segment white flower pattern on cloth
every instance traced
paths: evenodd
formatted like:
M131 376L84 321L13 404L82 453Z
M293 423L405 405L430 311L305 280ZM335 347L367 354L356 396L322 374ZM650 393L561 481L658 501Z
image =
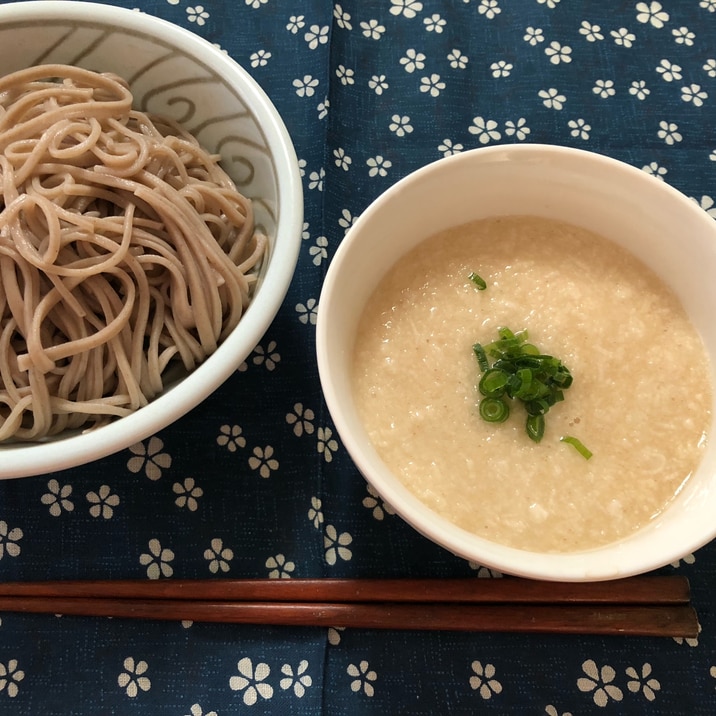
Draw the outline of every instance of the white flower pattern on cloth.
M456 142L446 137L442 142L437 148L444 158L456 154L458 154L464 150L464 145Z
M623 698L623 692L621 688L614 683L616 673L613 667L609 665L598 666L594 660L590 659L581 664L584 675L577 680L577 685L580 691L591 693L595 704L602 707L606 706L609 701L621 702Z
M289 19L286 29L293 34L297 34L305 25L305 17L302 15L292 15Z
M367 85L378 95L382 95L384 91L388 89L390 85L387 83L385 75L381 74L382 75L372 75Z
M592 89L593 93L602 98L607 98L615 95L616 91L614 87L614 81L610 79L597 79L593 88Z
M569 63L572 61L572 48L557 41L551 41L544 51L552 64Z
M234 558L234 551L228 547L225 547L221 538L215 538L211 540L210 547L204 551L204 558L209 562L208 566L209 570L213 575L219 572L226 573L230 570L230 563Z
M471 569L475 571L478 578L500 578L504 576L502 573L497 570L489 568L472 561L468 561L468 565Z
M708 97L708 93L704 90L700 84L692 83L692 84L681 88L681 97L682 101L693 104L693 106L698 107L703 106L704 102Z
M320 529L324 520L324 516L322 510L322 500L315 496L311 498L311 506L308 512L308 518L316 529Z
M404 56L400 58L400 64L403 65L406 72L411 73L425 68L425 63L426 57L423 53L419 52L412 48L409 48L406 52Z
M579 139L588 140L590 135L591 127L584 119L580 118L575 120L569 120L568 125L571 131L570 132L571 136L581 138Z
M328 37L330 28L327 26L311 25L306 33L305 32L304 38L308 45L309 49L314 50L328 42Z
M296 93L299 97L313 97L315 93L315 89L319 84L319 80L310 75L305 75L301 78L298 78L293 81L293 85L295 89Z
M139 563L147 568L146 572L149 579L158 579L161 577L171 577L173 573L173 568L171 564L175 557L174 553L171 549L162 547L158 539L152 538L148 544L149 552L142 553L139 558Z
M535 28L530 26L525 29L525 33L523 37L524 41L533 46L535 46L545 41L544 34L542 28Z
M654 177L663 181L665 175L669 172L666 168L661 166L656 162L651 162L642 168L642 170Z
M631 84L629 89L629 93L637 98L637 99L642 100L646 99L651 92L651 90L646 86L646 82L643 80L634 80Z
M339 558L344 561L350 561L352 557L352 552L348 547L353 541L352 535L347 532L338 533L335 526L330 524L325 527L324 534L324 539L325 561L330 566L335 566Z
M676 43L688 46L693 46L696 34L683 25L682 27L672 29L672 34Z
M258 446L253 449L253 454L249 457L248 462L249 467L254 471L258 472L260 477L266 479L279 468L279 462L274 456L274 448L269 445L264 447Z
M128 697L135 698L142 692L148 692L151 688L151 681L149 677L144 675L148 672L148 665L146 661L142 660L135 661L134 657L129 656L123 661L123 671L118 675L117 682L119 687L123 689Z
M493 664L489 663L484 664L478 660L472 661L471 668L473 673L469 680L470 687L479 693L483 700L490 700L493 696L501 693L503 687L499 680L495 679L496 673L496 669Z
M252 706L258 702L259 698L267 700L273 697L273 688L266 680L270 673L270 668L267 663L260 662L254 665L250 657L244 657L236 664L239 674L231 677L228 684L232 690L242 692L243 703L248 706Z
M546 706L544 712L546 716L573 716L571 712L566 712L560 713L556 707L550 704Z
M390 0L391 6L390 13L394 15L402 15L406 18L412 19L423 10L423 3L419 0Z
M298 314L299 321L304 324L316 325L317 320L318 304L317 300L314 298L308 298L305 303L300 303L296 305L296 311ZM319 237L319 239L323 238L327 242L324 237ZM325 258L327 254L321 257ZM316 260L314 257L314 264Z
M120 503L120 496L112 492L112 488L107 485L103 485L96 491L91 491L87 493L86 498L90 505L89 512L92 517L108 520L112 518L114 514L114 510Z
M317 431L317 451L324 456L323 457L326 462L331 462L333 458L333 454L337 451L339 446L337 441L333 436L333 431L328 427L319 427Z
M353 663L349 664L346 671L351 678L350 687L353 692L361 692L369 697L373 697L375 693L374 683L378 677L376 671L370 668L370 663L366 660L362 660L357 664Z
M172 486L172 490L177 496L174 503L180 508L185 508L192 512L197 511L199 504L198 500L203 494L203 489L196 485L194 478L189 477L180 482L175 482Z
M562 94L555 88L547 88L549 89L539 91L538 94L540 98L542 98L544 106L551 109L562 110L565 102L566 102L566 96Z
M293 433L298 437L305 435L312 435L314 431L314 426L313 421L315 418L315 412L310 408L304 407L303 403L296 403L293 407L293 412L286 414L286 422L293 427Z
M259 50L254 52L250 57L251 66L255 68L259 67L263 67L267 65L273 53L265 50Z
M679 131L679 127L676 123L663 120L659 122L658 137L664 141L668 145L672 145L682 141L683 137Z
M707 214L716 219L716 202L712 196L702 195L700 199L696 199L692 198Z
M0 662L0 694L4 693L10 698L14 698L18 696L20 683L25 677L25 672L19 668L19 663L17 659L10 659L6 663Z
M446 87L446 83L442 79L440 74L436 73L432 73L431 75L422 77L420 79L420 86L419 88L421 92L426 93L431 97L438 97Z
M324 236L320 236L316 238L314 245L310 247L309 252L312 258L312 263L316 266L321 265L328 257L328 239ZM351 158L347 157L343 159L349 163ZM309 309L305 308L305 313L309 314Z
M649 2L639 2L636 6L637 11L636 20L641 23L647 23L656 28L662 28L669 19L669 14L663 8L661 3L652 0Z
M526 124L526 119L521 117L517 121L507 120L505 123L505 136L512 137L518 141L522 141L526 140L531 132L530 128Z
M325 170L322 168L317 171L314 171L309 174L309 181L308 185L309 189L315 189L319 191L323 191L323 184L325 176Z
M611 30L610 35L616 44L630 49L637 37L625 27L621 27L616 30Z
M381 521L385 518L386 515L394 515L395 511L393 507L382 499L370 484L366 484L366 487L368 494L362 501L362 505L371 511L374 519Z
M148 441L138 443L130 447L129 450L134 456L130 458L127 464L128 470L133 473L138 473L143 470L147 478L151 480L159 480L162 474L162 471L171 467L172 459L168 453L164 452L164 444L162 440L156 436L152 436Z
M601 26L597 24L593 24L585 19L581 24L579 32L589 42L595 42L604 40L605 36L602 32Z
M237 425L231 425L225 424L220 427L219 434L216 440L217 444L221 446L225 446L229 452L236 452L238 448L243 448L246 444L246 438L242 435L243 430L241 426Z
M252 361L254 365L259 366L263 365L269 371L273 371L281 359L281 357L277 350L277 342L272 340L267 343L266 347L260 344L254 350Z
M295 569L295 563L287 559L284 554L279 553L277 555L269 557L265 563L265 567L269 570L268 575L269 579L291 579L291 574Z
M351 157L347 155L345 149L341 147L333 150L334 164L345 171L348 171L352 162ZM376 88L380 82L380 78L375 78L374 88ZM380 90L381 92L384 87L381 83Z
M675 63L670 62L668 59L662 59L656 69L657 73L660 74L662 79L667 82L677 81L683 79L682 71L682 67Z
M393 114L391 118L391 122L389 126L390 131L394 133L398 137L402 137L413 132L413 127L410 123L410 116L404 115Z
M341 634L345 631L345 627L330 627L327 631L327 638L328 642L331 646L335 646L341 643Z
M500 0L480 0L480 3L478 7L478 13L485 16L486 19L493 19L502 12L499 4Z
M645 698L649 701L654 701L657 693L661 688L660 682L652 676L652 668L649 663L645 663L638 669L631 666L626 669L626 673L629 678L627 685L630 692L635 693L642 693Z
M501 60L497 62L493 62L490 66L491 71L494 78L508 77L511 73L514 67L512 64L504 60Z
M492 141L496 141L501 138L501 134L498 130L498 122L492 119L486 119L480 116L473 118L473 123L468 129L469 133L476 135L481 144L486 144Z
M203 5L198 5L185 8L189 22L195 23L200 27L204 25L210 16L209 12L205 9Z
M187 716L218 716L217 712L213 711L208 711L204 712L202 706L198 703L196 703L191 706L189 714L184 715Z
M74 510L74 504L70 498L73 488L69 484L60 486L59 482L53 477L47 484L48 492L42 495L41 500L43 504L49 506L49 512L53 517L57 517L61 515L63 511L70 512Z
M280 681L280 687L284 690L292 690L296 697L301 698L305 695L307 689L312 686L313 682L310 674L306 673L309 665L308 661L303 659L294 670L291 664L284 664L281 668L281 673L285 675Z
M5 520L0 520L0 561L6 556L13 557L17 557L21 554L21 549L19 542L24 536L21 528L17 527L10 528Z
M372 177L377 176L385 177L388 173L388 169L392 166L392 162L381 155L378 155L374 157L370 157L365 161L369 169L368 175Z

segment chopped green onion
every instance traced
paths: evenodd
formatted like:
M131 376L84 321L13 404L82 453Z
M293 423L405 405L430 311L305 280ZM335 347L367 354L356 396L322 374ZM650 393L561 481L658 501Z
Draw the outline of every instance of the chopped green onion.
M487 287L485 280L475 272L471 272L468 277L471 282L476 286L478 290L485 290Z
M564 394L563 390L559 389L552 391L551 397L550 395L552 402L552 404L563 401L564 399Z
M484 372L479 384L479 390L482 395L489 397L501 397L504 393L509 379L509 375L500 369L492 368Z
M533 371L529 368L519 368L510 377L508 387L508 392L511 398L515 398L524 399L532 394L533 386Z
M533 416L545 415L551 407L549 401L543 398L538 398L540 399L531 400L524 403L528 415Z
M573 377L567 370L556 373L554 377L554 381L558 384L564 389L569 388L573 381Z
M592 456L593 453L587 448L584 445L579 439L573 436L562 436L560 440L573 446L585 459L589 460Z
M556 357L542 353L534 344L526 342L529 336L526 330L515 332L506 327L499 327L497 339L487 344L476 343L472 346L482 374L478 389L484 397L480 403L480 415L489 422L503 422L509 412L509 400L516 400L521 402L527 414L525 427L528 435L536 443L542 439L545 429L545 415L555 404L564 400L564 393L572 384L573 378L568 368ZM582 454L589 453L583 445L578 446L569 439Z
M509 415L509 407L501 398L485 397L480 401L479 408L480 415L485 421L497 423L504 422Z
M482 372L486 371L489 367L488 359L485 351L483 347L480 343L475 343L473 346L473 351L478 361L478 364Z
M535 415L529 415L526 421L526 431L529 437L534 441L539 443L544 435L545 425L545 421L544 414L537 414Z

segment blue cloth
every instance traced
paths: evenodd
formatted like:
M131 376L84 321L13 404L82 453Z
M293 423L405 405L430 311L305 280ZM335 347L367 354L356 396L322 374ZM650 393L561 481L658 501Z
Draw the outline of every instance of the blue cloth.
M591 149L630 163L673 184L716 218L716 0L605 1L569 0L293 0L123 0L115 4L162 16L218 44L252 73L283 115L301 162L305 195L305 227L297 272L280 313L244 366L198 408L146 442L93 464L51 475L0 482L0 579L123 578L462 576L491 574L449 554L416 534L369 490L343 449L321 397L314 352L316 305L327 266L349 225L373 199L408 172L451 152L509 142L543 142ZM711 544L664 571L688 574L703 630L695 640L500 635L277 628L2 614L0 625L0 714L26 716L123 714L217 716L238 713L316 715L528 713L562 716L593 713L716 714L716 626L712 588L716 574L716 548Z

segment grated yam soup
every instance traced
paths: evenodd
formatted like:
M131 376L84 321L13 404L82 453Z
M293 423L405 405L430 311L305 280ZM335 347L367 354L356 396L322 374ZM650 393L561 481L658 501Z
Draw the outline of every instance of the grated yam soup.
M502 544L533 551L572 552L607 544L633 533L662 512L694 472L705 450L712 400L709 361L700 338L672 291L634 256L607 239L572 225L536 217L520 216L481 220L431 236L393 266L368 302L359 325L354 358L354 393L358 412L379 455L410 491L436 512L466 530ZM486 423L478 413L480 371L472 349L474 342L490 343L501 326L528 331L530 342L564 362L575 379L564 398L547 412L544 438L536 444L525 433L525 409L515 404L506 423ZM588 460L560 437L575 436L593 453ZM486 281L487 289L479 291L469 277L474 270Z

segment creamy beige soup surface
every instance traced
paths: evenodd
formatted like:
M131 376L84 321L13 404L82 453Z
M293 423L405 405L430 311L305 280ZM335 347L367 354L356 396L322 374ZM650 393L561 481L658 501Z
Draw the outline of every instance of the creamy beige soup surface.
M564 552L591 548L630 535L661 512L697 467L705 447L711 407L710 365L701 341L672 292L638 260L608 240L571 225L530 217L505 217L474 222L431 237L393 267L370 300L361 319L355 352L354 381L358 411L380 456L411 491L436 512L465 529L495 541L527 550ZM480 371L472 350L474 342L490 343L500 326L529 331L530 342L563 361L575 378L572 386L546 416L546 431L539 445L526 436L524 407L515 404L505 424L487 424L478 414ZM559 437L575 435L594 453L588 461ZM479 292L468 277L473 270L487 281L487 289Z

